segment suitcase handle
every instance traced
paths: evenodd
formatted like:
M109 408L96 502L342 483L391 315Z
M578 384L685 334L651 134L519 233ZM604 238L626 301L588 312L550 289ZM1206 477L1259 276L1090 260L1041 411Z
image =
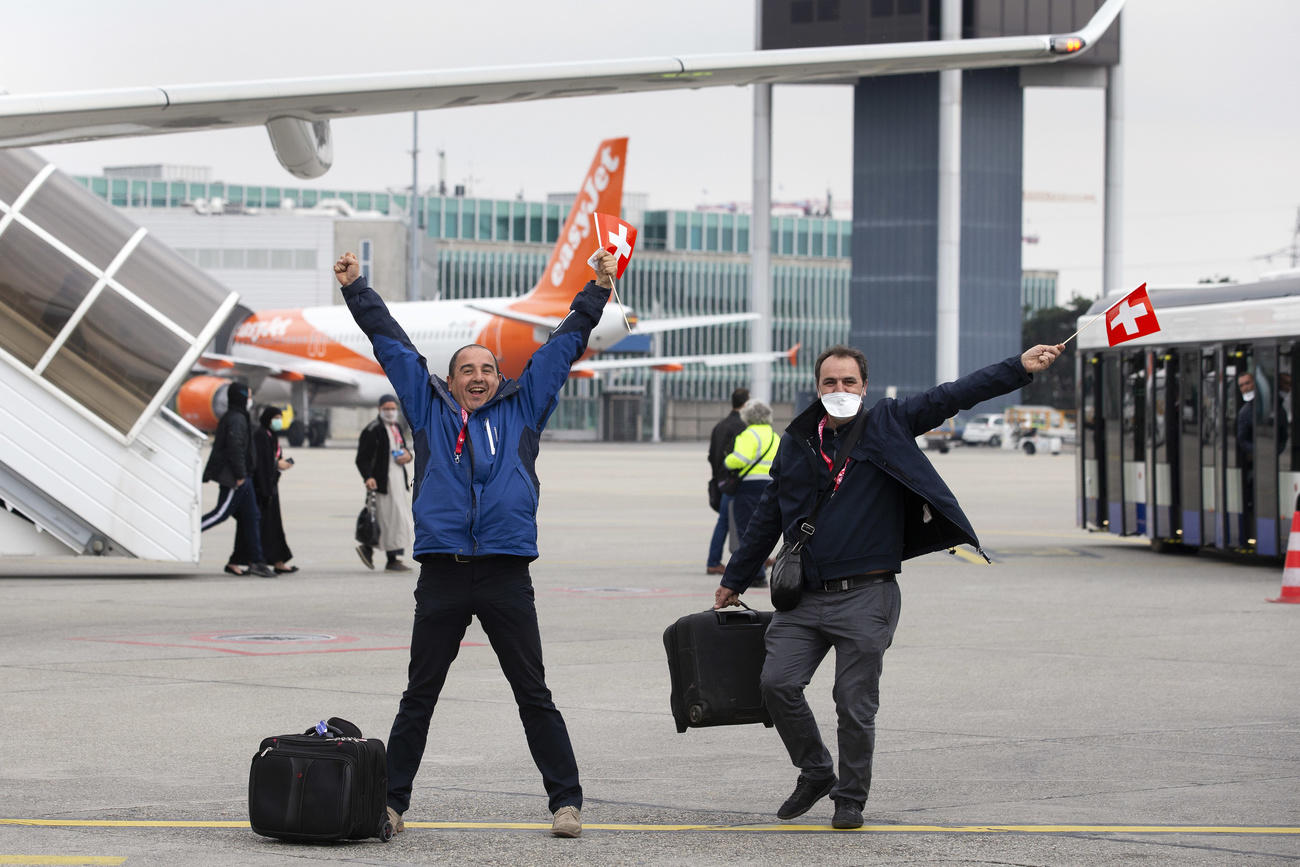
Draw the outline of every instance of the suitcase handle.
M744 609L743 611L729 611L717 609L708 609L716 614L719 626L755 625L759 623L759 613L738 598L736 603Z

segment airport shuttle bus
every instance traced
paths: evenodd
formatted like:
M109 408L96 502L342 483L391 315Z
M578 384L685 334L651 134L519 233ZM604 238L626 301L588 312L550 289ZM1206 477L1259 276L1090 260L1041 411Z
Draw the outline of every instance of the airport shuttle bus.
M1300 271L1260 282L1148 291L1161 330L1109 348L1103 321L1080 332L1076 368L1079 439L1076 495L1078 524L1087 529L1148 537L1155 551L1205 548L1264 558L1283 557L1300 489L1300 430L1293 407L1292 386L1300 370ZM1082 327L1116 300L1113 296L1099 301L1078 320ZM1254 397L1244 398L1253 381Z

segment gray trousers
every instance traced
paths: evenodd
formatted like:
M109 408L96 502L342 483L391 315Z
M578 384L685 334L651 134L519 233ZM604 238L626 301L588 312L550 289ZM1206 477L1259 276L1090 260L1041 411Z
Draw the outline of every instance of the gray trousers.
M765 636L766 657L760 681L765 703L794 765L808 778L825 779L834 773L833 760L824 743L803 692L830 648L835 648L836 671L833 692L838 718L839 778L830 796L866 803L870 786L876 715L879 705L879 683L885 650L890 646L900 615L901 595L896 581L886 581L836 593L805 591L799 605L790 612L776 612Z

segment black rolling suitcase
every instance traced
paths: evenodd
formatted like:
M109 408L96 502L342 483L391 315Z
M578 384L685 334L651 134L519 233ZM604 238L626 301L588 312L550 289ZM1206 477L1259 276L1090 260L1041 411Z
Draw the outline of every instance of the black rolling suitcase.
M746 608L742 610L712 610L682 617L664 631L664 640L671 680L670 704L678 732L683 733L690 727L762 723L770 728L773 724L762 700L759 682L765 655L764 635L773 613Z
M283 735L264 739L252 760L249 778L249 813L252 830L260 835L297 842L320 842L377 837L386 842L394 835L386 807L386 753L382 740L364 738L355 724L333 717L302 734Z

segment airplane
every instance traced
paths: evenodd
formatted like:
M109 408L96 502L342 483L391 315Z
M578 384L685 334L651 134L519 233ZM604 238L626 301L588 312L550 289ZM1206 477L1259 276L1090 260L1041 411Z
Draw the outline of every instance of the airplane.
M264 310L247 317L234 328L227 352L205 352L196 363L203 372L183 383L176 397L177 413L201 430L212 431L226 408L226 390L233 376L247 379L259 402L284 402L305 393L313 406L375 406L379 397L393 390L371 351L370 343L342 304L298 309ZM436 375L441 374L457 349L471 343L483 344L497 356L502 375L515 378L567 313L571 300L593 275L586 259L595 248L591 216L593 212L619 214L627 152L626 137L601 141L546 266L533 289L519 297L393 303L388 306ZM679 372L686 363L701 363L711 366L782 360L795 364L799 347L778 351L685 356L588 360L628 336L624 313L634 335L748 321L758 317L754 312L646 320L611 300L590 336L587 354L571 368L576 377L594 377L598 371L640 367Z

